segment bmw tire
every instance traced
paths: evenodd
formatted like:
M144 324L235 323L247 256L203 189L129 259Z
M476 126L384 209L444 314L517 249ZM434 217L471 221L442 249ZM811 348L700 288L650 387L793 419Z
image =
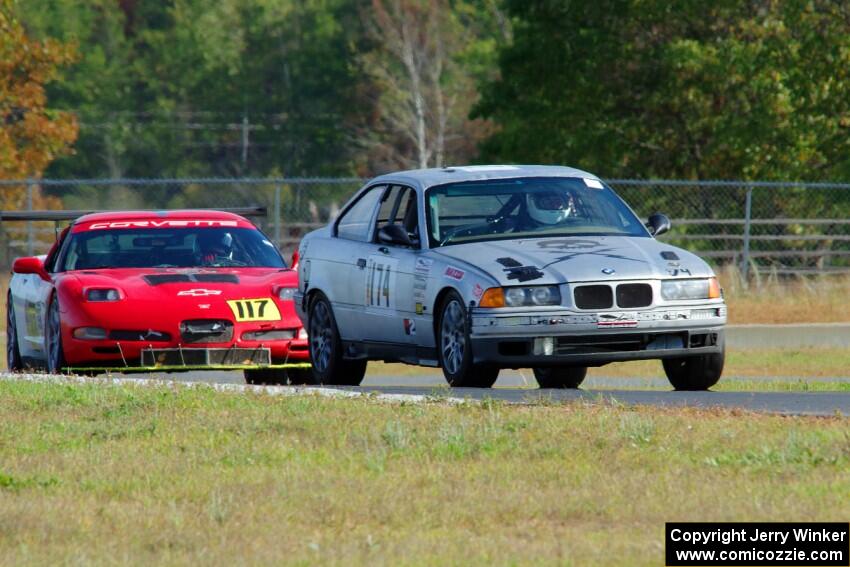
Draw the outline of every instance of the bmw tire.
M462 299L457 292L451 291L446 296L439 311L439 317L436 331L439 362L446 380L451 387L459 387L490 388L496 382L500 369L496 366L474 363L471 343L469 333L469 319Z
M662 364L669 381L677 391L696 391L707 390L716 384L720 378L723 370L725 359L725 349L719 353L676 358L664 359Z
M577 389L581 384L585 378L587 373L587 367L573 366L562 366L560 367L539 367L533 369L534 374L540 388Z
M302 375L304 379L309 379L311 384L340 385L356 386L361 383L365 375L367 364L367 360L346 360L343 355L343 348L335 318L329 300L320 292L310 303L308 322L309 350L312 367L310 375Z

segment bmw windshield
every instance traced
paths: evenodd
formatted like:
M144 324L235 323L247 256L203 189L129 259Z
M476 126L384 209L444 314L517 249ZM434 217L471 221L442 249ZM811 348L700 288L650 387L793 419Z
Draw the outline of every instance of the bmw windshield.
M285 264L277 249L260 231L248 228L227 227L223 228L125 228L114 230L95 230L73 233L60 258L60 271L114 268L266 267L284 268Z
M575 236L602 235L648 237L649 233L639 219L609 187L594 179L555 177L488 180L450 184L431 188L426 195L429 238L431 247L496 240L558 236Z

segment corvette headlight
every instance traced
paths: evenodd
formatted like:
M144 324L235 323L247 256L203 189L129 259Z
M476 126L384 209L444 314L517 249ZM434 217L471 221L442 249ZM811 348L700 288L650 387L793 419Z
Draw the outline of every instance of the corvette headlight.
M100 288L96 289L88 289L86 292L86 300L90 302L111 302L121 300L121 295L118 289L111 288Z
M561 298L559 290L557 286L534 286L530 287L514 287L504 288L505 305L510 307L559 305L561 302Z
M298 289L297 287L280 287L277 292L279 299L283 301L290 301L294 299L294 296Z
M714 299L720 297L720 288L717 279L713 278L695 279L669 280L662 281L661 286L661 292L662 298L669 301L682 300Z

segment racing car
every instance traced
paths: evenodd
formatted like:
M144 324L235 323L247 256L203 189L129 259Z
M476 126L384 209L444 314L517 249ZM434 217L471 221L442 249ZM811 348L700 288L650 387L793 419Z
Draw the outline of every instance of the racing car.
M310 379L306 333L296 313L292 298L297 286L297 272L287 266L274 244L246 218L230 212L203 210L103 212L79 216L60 235L46 256L16 258L7 299L7 360L10 371L34 368L51 372L170 371L214 369L242 369L248 383L302 383Z
M308 329L310 358L315 381L332 384L359 384L371 359L440 367L451 386L491 387L502 368L532 368L540 387L577 388L584 379L588 367L629 360L660 359L671 384L678 390L705 390L718 382L724 365L724 327L728 313L714 272L700 257L655 239L670 228L669 218L657 212L644 223L608 185L595 175L569 167L519 166L477 166L407 171L377 177L356 193L330 225L306 235L299 247L299 288L295 295L298 312Z

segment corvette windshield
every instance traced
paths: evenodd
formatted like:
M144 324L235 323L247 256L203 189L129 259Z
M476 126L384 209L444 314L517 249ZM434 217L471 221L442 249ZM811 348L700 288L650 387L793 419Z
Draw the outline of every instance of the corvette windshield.
M428 190L427 199L430 246L435 247L472 242L507 239L558 236L606 235L648 237L649 233L638 218L610 188L595 180L576 178L518 178L513 179L478 181L443 185Z
M257 229L228 227L224 228L148 228L88 230L72 234L61 260L61 271L89 269L118 268L218 267L265 267L284 268L285 264L276 247Z

